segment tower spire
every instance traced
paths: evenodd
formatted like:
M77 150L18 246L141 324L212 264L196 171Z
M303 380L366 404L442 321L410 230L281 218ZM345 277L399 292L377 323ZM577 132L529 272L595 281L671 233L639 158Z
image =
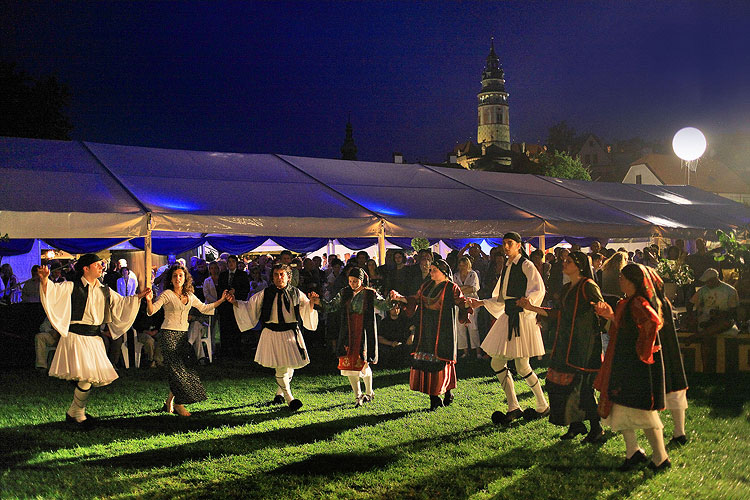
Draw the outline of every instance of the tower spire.
M344 160L357 160L357 148L354 142L353 135L353 128L351 122L351 115L349 115L346 127L346 133L345 140L341 148L342 158Z

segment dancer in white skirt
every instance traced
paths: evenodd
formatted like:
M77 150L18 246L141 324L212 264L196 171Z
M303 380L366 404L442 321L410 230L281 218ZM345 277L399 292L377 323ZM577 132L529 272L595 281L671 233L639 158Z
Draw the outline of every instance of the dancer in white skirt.
M511 231L503 236L503 248L507 257L506 264L490 299L483 300L469 299L471 307L483 306L497 319L480 347L492 357L491 366L498 378L506 395L508 407L507 413L497 411L492 414L493 423L507 425L522 416L527 420L534 420L548 415L550 411L538 378L530 366L529 358L533 356L543 356L545 352L540 329L536 321L536 313L522 308L515 303L519 298L526 297L533 306L540 306L545 295L545 288L542 277L535 266L523 253L520 234ZM516 396L513 379L507 368L508 360L514 360L517 373L526 380L536 399L536 407L522 412Z
M307 330L317 330L318 315L308 297L290 284L291 268L285 264L275 264L272 270L273 285L255 294L247 301L239 301L230 296L229 301L234 304L235 319L241 331L250 330L260 321L263 327L256 352L255 361L261 365L275 370L276 383L278 387L273 403L279 404L287 403L292 410L297 410L302 407L302 401L293 397L290 385L295 370L309 364L309 356L299 327L300 321Z
M135 296L123 297L98 281L103 269L100 258L94 254L85 254L76 263L76 280L53 284L48 279L50 272L47 266L40 266L38 272L40 280L40 298L48 319L54 328L61 336L49 373L50 376L77 382L72 404L66 413L66 421L79 429L86 430L94 426L95 420L84 411L91 387L108 385L118 377L107 356L103 341L99 334L101 325L106 323L113 338L121 336L131 327L138 313L140 300L151 290L147 289Z

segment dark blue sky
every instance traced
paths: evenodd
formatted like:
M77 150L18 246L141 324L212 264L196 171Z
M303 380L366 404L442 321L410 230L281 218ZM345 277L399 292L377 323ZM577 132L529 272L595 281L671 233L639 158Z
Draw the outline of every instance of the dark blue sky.
M649 2L445 2L401 2L133 3L3 3L0 24L0 57L15 61L34 75L54 73L70 86L75 97L70 112L75 125L74 138L100 142L180 148L339 157L347 117L350 112L360 160L389 160L392 151L402 151L409 162L417 159L441 161L455 142L476 139L476 96L490 38L494 34L509 93L512 141L542 142L552 124L565 119L580 132L593 131L608 141L638 136L648 139L670 138L678 128L690 125L703 129L710 141L712 134L750 130L750 2Z

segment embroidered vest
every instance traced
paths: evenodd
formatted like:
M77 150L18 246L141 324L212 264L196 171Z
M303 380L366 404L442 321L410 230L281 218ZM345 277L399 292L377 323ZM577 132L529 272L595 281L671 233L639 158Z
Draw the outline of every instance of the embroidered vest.
M525 260L529 260L525 256L521 255L517 263L511 264L509 273L507 265L503 270L501 277L501 294L503 282L507 273L508 275L508 283L505 292L505 312L508 317L508 341L510 342L513 336L520 337L520 313L524 310L516 304L516 299L526 296L527 284L527 278L522 269L522 265ZM512 297L511 299L507 299L506 297Z

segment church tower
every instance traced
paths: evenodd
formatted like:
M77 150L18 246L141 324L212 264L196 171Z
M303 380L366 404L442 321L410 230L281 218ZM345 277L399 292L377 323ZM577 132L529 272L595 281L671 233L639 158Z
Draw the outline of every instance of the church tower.
M354 142L353 135L353 128L349 118L346 127L346 135L345 140L341 148L342 158L344 160L357 160L357 148Z
M491 42L491 49L486 60L486 65L482 75L482 88L478 96L478 128L477 141L484 149L492 144L504 150L510 150L510 138L507 94L505 87L504 73L494 49L494 36Z

